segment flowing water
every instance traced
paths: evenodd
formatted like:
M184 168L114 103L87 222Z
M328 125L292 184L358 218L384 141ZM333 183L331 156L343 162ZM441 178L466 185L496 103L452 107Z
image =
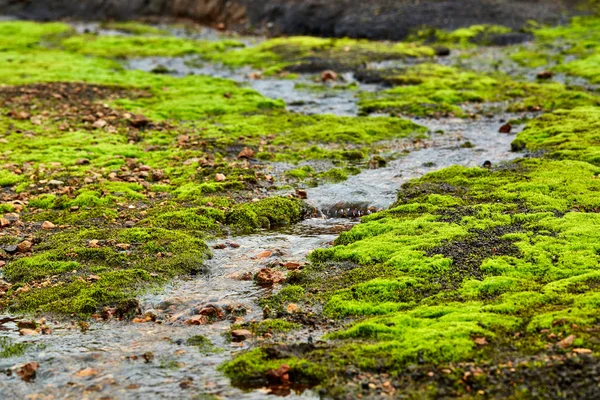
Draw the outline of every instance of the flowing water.
M405 181L450 165L480 166L485 160L495 164L517 157L510 150L511 135L498 133L498 128L512 115L503 115L478 120L448 119L415 121L433 132L428 139L391 141L385 145L393 154L401 154L383 168L366 170L342 183L322 185L308 190L308 201L323 212L324 217L306 220L287 229L216 240L208 244L224 248L213 250L214 257L206 262L206 272L196 277L176 280L167 286L145 295L141 300L143 313L151 316L150 322L92 321L85 333L75 322L49 322L54 331L49 335L20 337L15 321L0 322L1 334L19 342L28 342L33 347L22 356L0 359L0 399L101 398L135 399L158 398L207 398L198 395L213 395L229 399L264 399L270 392L269 388L245 393L233 387L216 368L237 353L252 347L256 338L240 342L229 342L226 334L233 323L260 321L263 313L257 301L266 290L247 278L273 262L305 262L307 254L314 249L328 246L340 232L358 221L352 217L388 207L394 202L397 190ZM187 58L147 58L130 61L127 67L150 71L160 64L178 76L194 73L228 78L249 85L268 97L283 98L290 110L305 113L334 113L340 115L357 115L356 90L328 90L324 92L299 89L297 83L311 83L311 76L303 76L298 80L274 79L250 79L251 70L233 70L209 64L191 66ZM28 384L13 373L14 366L36 360L40 365L36 379ZM189 325L207 309L215 310L216 317L211 324ZM213 348L203 349L188 344L188 339L201 334L211 341ZM322 332L292 333L290 340L318 339ZM319 398L309 390L301 393L289 393L290 398ZM356 84L361 91L380 90L377 86ZM344 78L350 84L354 79L349 75Z

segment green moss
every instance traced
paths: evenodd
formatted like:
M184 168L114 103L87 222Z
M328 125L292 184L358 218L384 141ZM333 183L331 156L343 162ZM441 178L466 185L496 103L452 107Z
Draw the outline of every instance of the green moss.
M168 31L159 28L154 26L134 21L114 21L110 22L104 22L99 26L104 29L113 30L119 31L136 35L167 35Z
M19 175L17 175L5 169L0 169L0 187L7 186L11 186L16 184L22 181L23 177Z
M449 45L457 45L461 47L473 46L473 44L488 45L493 44L494 37L513 32L510 28L499 25L485 25L473 25L468 27L460 28L450 32L434 28L422 29L411 35L409 39L417 41L423 41L429 43L434 42Z
M0 337L0 359L14 357L18 357L24 354L26 350L30 347L30 343L23 342L17 343L7 337Z
M376 94L367 93L363 94L359 103L362 113L369 113L383 111L414 115L432 116L452 114L458 116L467 115L460 106L469 103L509 101L509 110L549 110L599 104L600 98L584 91L567 89L564 85L557 83L531 83L517 82L503 75L484 75L447 66L424 63L403 70L384 73L383 78L398 86Z
M236 233L248 233L260 228L267 229L286 226L299 221L302 218L305 206L300 200L282 197L273 197L253 203L240 205L235 207L226 214L226 221Z
M188 54L200 54L216 52L222 52L230 48L241 47L241 43L233 40L216 42L194 40L164 36L109 36L79 35L63 40L60 44L68 51L89 55L105 57L138 57L161 56L168 57L182 56Z
M208 354L218 352L220 349L215 346L210 340L204 336L200 335L196 335L191 337L186 340L186 345L196 347L201 353Z
M39 46L42 40L61 34L68 33L71 29L68 25L60 23L50 23L42 24L33 22L17 21L3 21L0 25L0 51L23 50L33 49Z
M549 151L552 158L563 159L575 159L585 161L600 167L600 107L584 107L567 111L563 110L544 115L528 123L523 131L519 133L512 146L516 149L527 149L532 151L541 150Z
M434 55L433 49L418 44L377 42L352 39L331 39L311 37L290 37L269 39L255 46L229 51L225 53L214 53L205 55L205 58L221 62L228 66L237 67L248 65L266 70L267 74L272 74L290 67L299 68L302 64L310 65L314 59L321 59L344 70L355 68L365 62L407 58L408 57L430 57Z

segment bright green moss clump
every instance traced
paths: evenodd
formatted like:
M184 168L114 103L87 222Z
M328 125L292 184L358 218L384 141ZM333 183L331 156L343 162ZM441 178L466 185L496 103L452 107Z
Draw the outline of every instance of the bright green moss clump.
M541 150L548 151L550 157L561 159L575 159L585 161L600 167L600 107L583 107L567 111L562 110L547 114L529 123L524 131L519 134L513 143L513 148L518 150L526 148L531 151Z
M313 69L312 64L317 59L343 70L348 70L360 67L362 63L395 59L403 59L409 57L430 57L434 55L434 50L429 47L417 44L407 43L392 43L350 39L333 39L310 37L290 37L269 39L255 46L234 50L221 54L217 53L208 54L204 57L212 60L222 62L226 65L234 67L249 65L258 68L264 69L269 73L279 72L283 69L308 70Z
M245 204L234 207L226 216L226 221L236 233L248 233L261 228L266 229L285 226L300 221L305 211L305 206L300 200L281 197L273 197L253 203Z
M484 75L447 66L432 64L420 64L401 71L393 71L383 72L382 79L398 86L376 94L363 94L359 103L362 112L366 114L379 111L424 116L435 116L452 114L458 116L467 115L460 106L468 103L479 103L509 101L509 110L550 110L600 104L600 98L588 92L567 89L564 85L557 83L535 83L517 82L503 75Z
M61 34L68 33L71 29L68 25L60 23L48 23L44 24L32 22L18 21L4 21L0 23L0 51L4 52L13 50L26 51L32 49L37 48L42 40L51 38Z

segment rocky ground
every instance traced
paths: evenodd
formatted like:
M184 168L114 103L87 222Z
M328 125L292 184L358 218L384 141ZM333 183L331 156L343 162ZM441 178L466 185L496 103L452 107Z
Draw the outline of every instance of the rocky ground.
M522 27L532 20L544 23L566 22L570 15L586 12L582 7L594 2L587 0L574 1L554 0L447 0L443 1L419 0L378 0L365 2L354 0L332 1L318 0L178 0L127 1L115 0L88 0L77 2L61 0L29 0L25 1L3 0L0 4L3 13L29 19L54 20L61 18L73 18L93 20L122 20L146 17L188 18L222 28L226 27L244 30L258 30L279 34L400 40L422 27L431 27L451 30L478 24L494 24L506 26L514 29ZM519 41L519 35L512 34L499 39L505 41Z
M453 30L430 27L412 32L408 41L395 42L309 37L250 38L186 25L147 25L135 22L76 24L6 21L0 23L0 308L0 389L12 397L169 398L263 398L269 394L316 398L593 398L598 390L599 296L598 196L600 111L599 19L586 15L559 27L535 25L522 29L484 24Z

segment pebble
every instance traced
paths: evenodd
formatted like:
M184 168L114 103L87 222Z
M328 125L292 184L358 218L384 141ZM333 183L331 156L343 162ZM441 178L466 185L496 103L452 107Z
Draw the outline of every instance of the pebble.
M248 339L252 336L252 332L248 330L244 329L239 329L231 331L232 340L238 342L240 342Z
M47 186L52 186L56 187L63 186L65 183L63 181L57 180L50 180L47 184L49 185Z
M31 251L33 244L29 241L25 240L17 245L18 251L21 253L25 253Z
M48 221L44 221L41 227L44 230L51 230L56 228L56 225L51 222Z
M222 182L226 180L226 176L224 174L218 173L215 176L215 181L218 182Z
M23 381L28 382L36 378L36 372L39 368L39 363L35 362L30 362L22 365L15 368L17 374Z

